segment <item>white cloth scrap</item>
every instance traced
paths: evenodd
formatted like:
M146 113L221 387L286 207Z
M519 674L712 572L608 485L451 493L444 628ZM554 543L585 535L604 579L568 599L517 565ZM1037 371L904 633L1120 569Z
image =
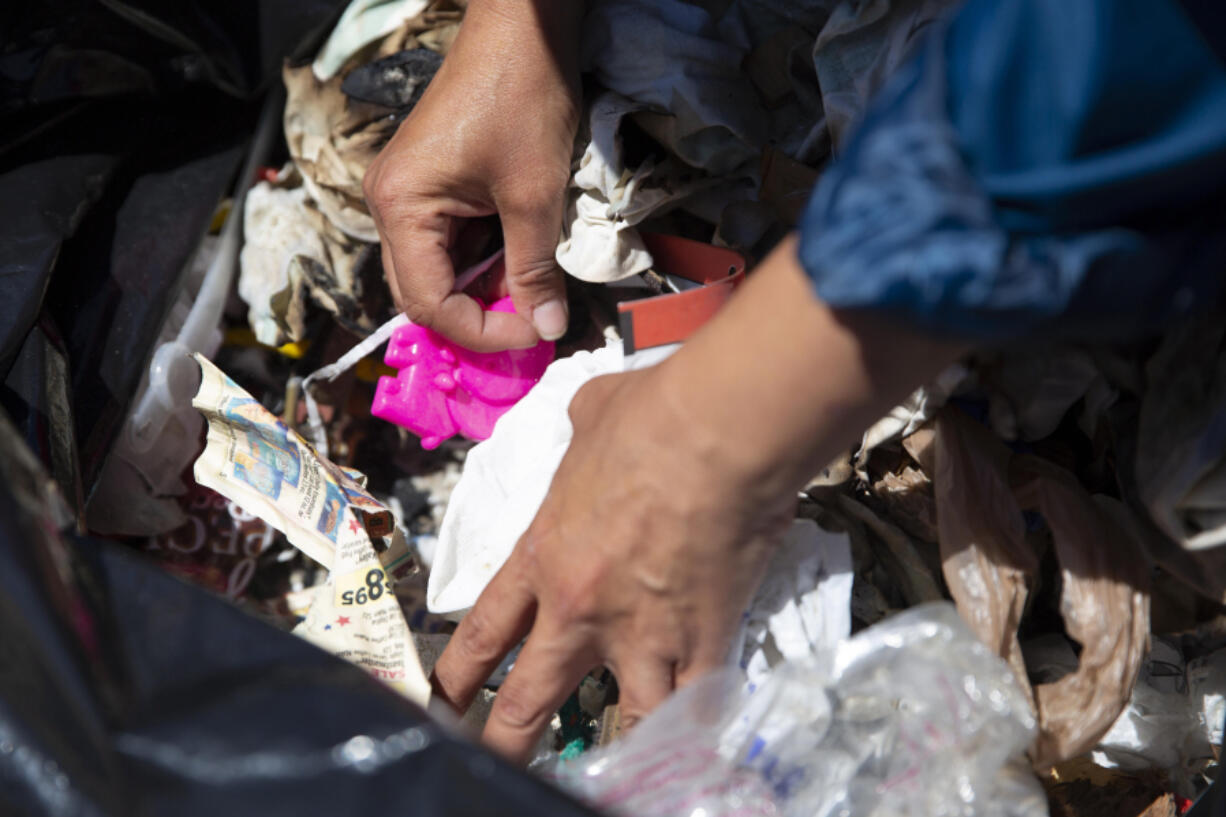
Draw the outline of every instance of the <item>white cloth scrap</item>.
M596 376L654 365L675 351L675 346L647 350L625 359L618 343L592 352L583 352L554 362L534 389L496 423L492 436L471 450L444 517L434 551L427 591L428 610L462 617L504 563L536 515L574 433L568 415L569 404L581 386ZM853 573L848 535L825 532L810 520L795 520L773 558L752 603L742 617L742 634L730 659L745 668L751 684L761 684L781 660L798 658L835 645L850 634L850 603Z
M430 612L448 614L465 613L504 563L521 535L526 531L546 495L553 476L568 447L573 432L568 413L569 404L580 387L595 376L623 371L623 356L620 344L611 344L594 352L580 352L551 364L538 384L497 422L490 438L470 449L461 478L453 492L440 528L427 588L427 605Z
M614 281L651 269L652 259L635 228L637 224L698 191L713 186L719 182L687 168L671 157L658 162L648 158L636 169L625 168L619 129L624 116L644 107L614 93L604 93L592 103L590 111L591 140L579 162L571 182L562 239L556 250L556 260L564 270L580 279L597 283Z

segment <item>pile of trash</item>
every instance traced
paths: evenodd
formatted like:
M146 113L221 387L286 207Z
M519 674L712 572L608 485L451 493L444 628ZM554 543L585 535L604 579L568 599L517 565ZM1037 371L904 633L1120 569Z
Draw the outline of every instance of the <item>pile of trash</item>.
M424 439L371 411L380 388L400 377L396 333L405 329L383 282L377 232L361 191L364 172L427 87L463 22L463 0L367 0L306 4L260 60L241 61L207 38L230 34L186 13L158 21L117 0L127 16L80 5L79 15L102 15L108 47L90 51L56 38L65 25L33 14L0 74L28 103L2 109L13 129L52 101L67 118L91 115L69 80L91 65L101 84L83 96L156 107L162 164L75 149L69 136L0 148L0 191L32 202L5 214L19 260L3 263L14 321L1 324L3 528L12 599L38 594L36 621L12 640L39 668L22 684L0 686L3 708L37 680L75 703L90 751L57 750L53 715L0 720L0 778L19 780L13 803L111 808L139 788L163 792L155 805L201 814L202 791L244 813L315 776L323 801L348 810L394 788L402 805L432 791L440 813L586 812L565 793L613 814L1138 815L1180 814L1218 775L1226 699L1226 459L1219 414L1226 397L1226 328L1214 314L1141 344L985 351L947 370L869 429L804 489L794 522L747 611L727 669L689 687L623 734L614 677L590 673L553 720L528 780L426 717L433 661L535 515L571 437L568 402L589 378L658 363L683 339L637 348L621 329L619 303L688 291L707 282L657 263L668 240L689 240L743 260L759 258L793 226L812 186L870 95L922 29L951 3L595 2L586 23L583 66L591 79L556 260L570 276L571 326L537 384L503 414L487 440ZM461 250L476 288L498 260L500 236L491 228ZM201 643L172 646L155 631L180 598ZM480 728L507 666L496 671L460 729ZM144 19L163 50L147 65L132 56L149 45L126 29ZM174 747L192 733L216 742L194 754ZM179 83L203 83L188 100L165 102ZM331 661L285 634L291 633L345 661ZM96 782L116 768L123 785Z

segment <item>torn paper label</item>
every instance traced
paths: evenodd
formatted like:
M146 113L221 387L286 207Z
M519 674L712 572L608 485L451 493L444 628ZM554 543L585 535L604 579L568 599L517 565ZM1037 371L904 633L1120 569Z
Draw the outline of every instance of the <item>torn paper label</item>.
M222 494L284 533L292 544L330 570L328 582L315 590L305 620L295 628L295 633L370 672L423 706L429 698L429 688L388 572L407 560L408 551L395 527L390 511L366 492L362 474L339 467L318 455L309 445L212 364L198 354L202 383L193 403L208 422L207 445L193 468L197 482ZM371 539L391 534L393 543L380 558Z

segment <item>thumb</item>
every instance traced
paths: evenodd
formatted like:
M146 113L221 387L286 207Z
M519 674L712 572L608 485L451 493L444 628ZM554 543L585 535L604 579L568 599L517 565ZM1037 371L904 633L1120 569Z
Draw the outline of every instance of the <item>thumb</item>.
M555 253L560 233L561 213L550 210L503 216L503 229L506 248L506 285L518 313L530 321L543 340L556 340L565 334L569 320L564 274L556 264Z

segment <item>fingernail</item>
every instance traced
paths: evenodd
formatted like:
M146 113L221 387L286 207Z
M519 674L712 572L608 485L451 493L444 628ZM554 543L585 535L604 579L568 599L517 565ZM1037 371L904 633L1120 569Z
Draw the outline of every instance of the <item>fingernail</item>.
M568 321L567 308L563 301L555 299L535 307L532 313L532 322L540 336L545 340L556 340L564 335L567 329Z

